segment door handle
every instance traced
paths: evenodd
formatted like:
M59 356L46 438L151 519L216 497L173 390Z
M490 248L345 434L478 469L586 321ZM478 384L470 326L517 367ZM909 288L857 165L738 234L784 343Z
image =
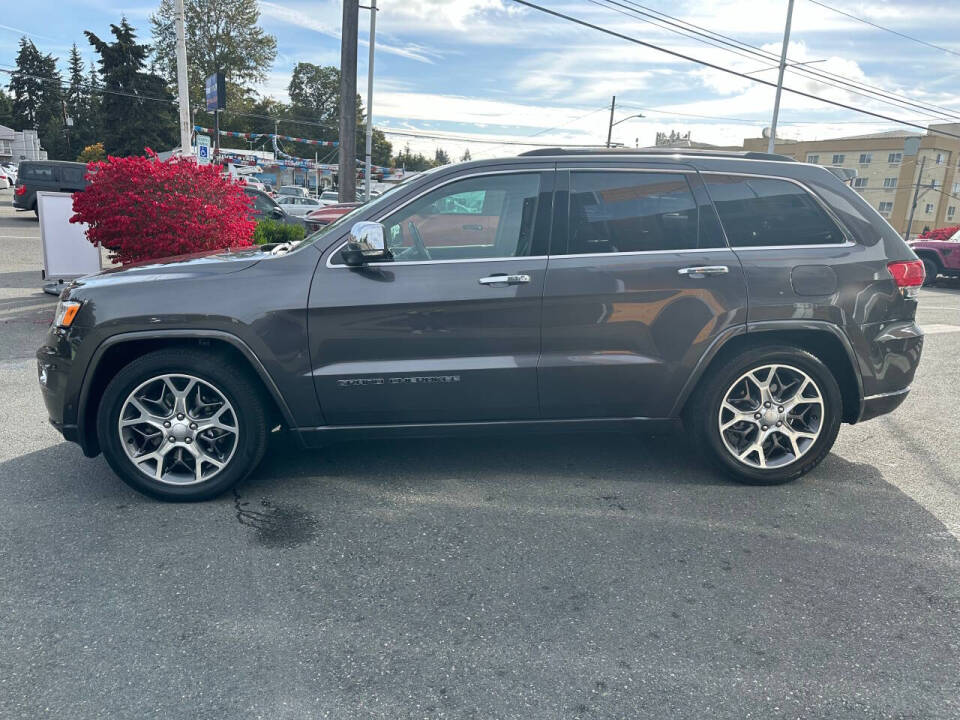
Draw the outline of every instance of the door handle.
M483 224L464 224L462 227L463 230L476 231L483 231Z
M725 274L729 272L728 266L717 265L719 266L699 266L682 268L678 269L678 274L696 279L705 277L709 275L716 275Z
M508 285L523 284L531 282L530 276L525 274L514 274L510 275L502 274L481 278L477 281L481 284L486 285L496 285L501 284Z

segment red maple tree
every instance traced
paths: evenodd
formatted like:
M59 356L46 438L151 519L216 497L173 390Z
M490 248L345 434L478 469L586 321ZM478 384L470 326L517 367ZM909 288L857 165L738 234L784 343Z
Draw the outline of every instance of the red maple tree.
M191 159L175 157L163 162L148 147L146 156L110 157L105 161L89 163L87 177L90 183L86 189L73 195L73 215L69 222L88 224L87 238L95 245L106 247L111 253L111 259L124 264L210 250L251 245L255 223L251 217L251 203L241 186L224 177L216 165L199 165Z

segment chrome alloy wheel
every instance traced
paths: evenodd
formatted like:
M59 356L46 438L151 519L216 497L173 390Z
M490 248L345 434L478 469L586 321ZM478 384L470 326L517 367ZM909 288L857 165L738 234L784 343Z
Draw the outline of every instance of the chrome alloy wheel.
M118 422L120 440L128 457L139 470L152 479L171 485L189 485L207 481L221 471L231 460L238 444L239 426L235 411L223 393L207 381L186 374L167 374L151 378L134 389L123 403Z
M765 469L785 466L803 457L815 443L823 426L824 402L820 389L812 378L800 369L783 363L759 366L743 374L727 390L719 411L719 429L724 446L740 462L751 467Z

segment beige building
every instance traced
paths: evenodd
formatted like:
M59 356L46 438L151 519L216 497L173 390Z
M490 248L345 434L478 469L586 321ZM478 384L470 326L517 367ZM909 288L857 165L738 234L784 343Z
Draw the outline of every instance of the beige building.
M925 227L934 228L960 224L960 139L936 134L900 131L881 133L818 141L777 141L776 152L800 161L852 169L858 174L852 186L902 234L906 232L914 191L920 179L920 170L923 163L923 176L910 236L917 236ZM767 151L767 138L749 138L744 140L743 150ZM929 129L946 131L960 136L960 123L954 124L931 125Z

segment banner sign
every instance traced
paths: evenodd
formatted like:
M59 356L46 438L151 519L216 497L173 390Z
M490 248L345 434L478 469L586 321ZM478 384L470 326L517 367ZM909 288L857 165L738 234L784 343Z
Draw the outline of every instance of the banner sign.
M271 133L239 132L234 131L220 130L219 133L222 136L240 138L250 140L261 138L274 138L287 141L323 147L338 147L339 143L335 141L324 141L281 135L276 135ZM214 130L195 125L196 132L213 133Z
M205 88L206 110L213 111L225 109L226 103L225 76L221 71L208 76L205 80Z

